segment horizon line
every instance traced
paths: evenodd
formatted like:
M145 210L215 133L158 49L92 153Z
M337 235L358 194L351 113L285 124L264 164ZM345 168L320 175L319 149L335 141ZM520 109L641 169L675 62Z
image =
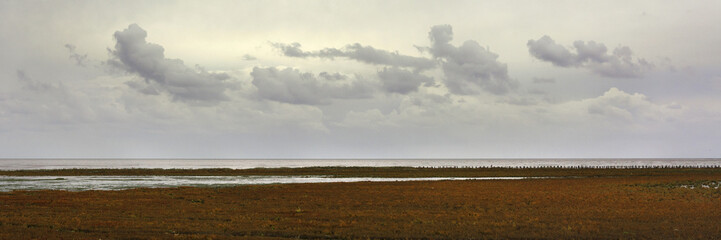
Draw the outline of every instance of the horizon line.
M176 158L168 157L160 157L156 158L152 157L145 158L139 157L121 158L123 157L80 157L76 158L70 157L61 157L57 158L53 157L48 158L42 157L0 157L0 160L671 160L675 159L682 160L684 159L689 160L721 160L721 157L552 157L530 158L508 158L504 157L494 158L488 158L484 157L480 158L399 158L207 158L197 157L199 158L189 157Z

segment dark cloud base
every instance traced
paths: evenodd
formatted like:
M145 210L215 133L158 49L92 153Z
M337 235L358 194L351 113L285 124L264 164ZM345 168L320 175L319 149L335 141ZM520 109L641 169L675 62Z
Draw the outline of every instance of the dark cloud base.
M364 46L358 43L348 45L341 49L333 48L327 48L316 51L305 51L301 49L301 44L296 42L288 44L282 43L270 43L273 47L281 51L284 56L301 58L316 57L330 59L343 57L365 63L386 66L378 72L384 92L404 94L416 91L421 84L429 86L433 85L433 79L420 73L424 70L441 67L444 74L443 82L452 94L472 95L484 92L500 95L505 94L518 87L518 82L512 79L508 75L507 65L498 61L498 54L489 51L473 40L468 40L458 47L451 45L450 42L453 38L453 33L450 25L440 25L432 27L429 33L430 47L417 47L420 51L430 53L433 58L413 57L375 48L371 46ZM401 68L410 68L414 71L409 71Z
M105 62L111 66L143 77L145 81L128 83L129 86L145 94L156 95L160 92L168 93L175 100L187 102L213 102L229 100L224 91L230 87L228 81L230 77L226 74L210 73L202 69L192 69L184 65L183 61L179 59L168 59L164 57L164 48L157 44L146 42L147 32L136 24L131 24L127 29L115 32L114 37L116 41L115 49L111 51L111 58Z
M577 53L572 53L569 49L557 43L547 35L536 40L531 39L527 42L527 46L531 55L535 58L552 64L559 67L575 67L587 69L594 73L604 77L615 78L633 78L642 77L644 72L652 68L654 65L641 58L633 59L633 53L630 48L626 46L616 47L610 55L607 48L604 44L593 41L586 42L582 41L574 41L573 48Z

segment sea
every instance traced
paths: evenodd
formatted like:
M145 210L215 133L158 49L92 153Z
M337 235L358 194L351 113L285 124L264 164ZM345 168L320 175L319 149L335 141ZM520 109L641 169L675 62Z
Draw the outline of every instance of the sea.
M646 167L721 167L721 158L691 158L685 159L677 158L675 159L0 159L0 170L87 169L121 169L128 168L151 169L197 169L220 168L238 169L267 168L337 167L426 167L430 168L449 167L465 168L498 167L528 168L543 167L575 168L580 167L617 168ZM383 178L361 177L345 178L329 176L3 176L0 172L0 192L20 190L59 190L76 191L99 190L119 190L135 188L162 188L186 186L203 187L220 187L261 184L281 184L304 183L381 181L385 182L396 181L482 180L502 179L509 180L526 179L522 177L496 177L462 178L447 177L441 178Z
M196 169L219 168L241 169L262 168L291 168L314 167L648 167L671 166L708 167L721 165L721 158L634 158L604 159L579 158L575 159L551 159L546 159L0 159L0 170L27 170L50 169L94 169L109 168L113 169L132 168L167 169Z

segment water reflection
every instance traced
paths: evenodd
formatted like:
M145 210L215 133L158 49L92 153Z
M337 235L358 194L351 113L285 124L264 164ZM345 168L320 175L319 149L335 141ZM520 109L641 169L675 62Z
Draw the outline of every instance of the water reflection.
M361 182L365 181L376 182L411 181L469 180L508 180L527 179L527 177L440 177L418 178L371 178L367 177L349 178L340 178L325 176L0 176L0 191L25 190L64 190L75 191L98 190L118 190L136 188L163 188L185 186L210 187L218 187L242 185L265 184L315 183L338 182Z

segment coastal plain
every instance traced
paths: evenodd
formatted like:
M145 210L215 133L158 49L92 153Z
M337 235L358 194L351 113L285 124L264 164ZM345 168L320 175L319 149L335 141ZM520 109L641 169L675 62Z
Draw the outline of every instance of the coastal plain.
M208 169L192 170L128 169L0 171L0 175L23 176L113 175L319 175L339 177L359 176L372 177L551 177L516 180L476 180L245 185L222 187L141 188L116 191L65 191L49 190L0 192L0 239L588 239L711 239L721 236L721 168L635 168L629 169L557 168L289 168L285 169Z

